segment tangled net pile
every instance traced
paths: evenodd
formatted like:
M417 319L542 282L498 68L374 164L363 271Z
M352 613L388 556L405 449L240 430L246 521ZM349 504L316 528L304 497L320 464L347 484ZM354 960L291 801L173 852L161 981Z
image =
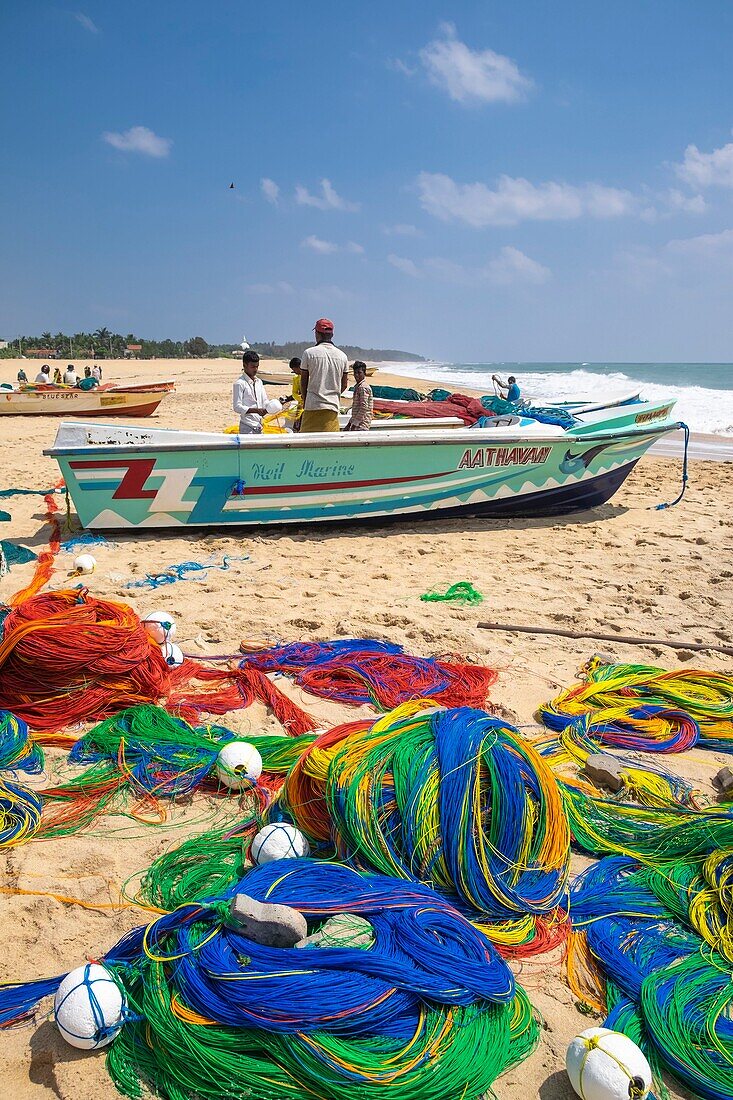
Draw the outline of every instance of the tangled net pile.
M65 783L32 792L19 785L0 779L0 848L16 845L30 839L71 835L89 826L104 813L122 813L147 822L164 821L167 814L158 801L185 797L197 790L227 798L239 820L235 832L256 825L282 785L285 775L314 737L292 738L262 735L248 737L263 759L264 773L258 784L246 792L250 806L249 816L213 772L221 748L236 737L231 731L219 726L195 728L159 707L143 705L125 710L99 724L73 745L67 761L73 765L91 765ZM6 712L0 712L0 767L41 772L43 756L40 746L31 739L26 724Z
M720 673L690 669L667 671L655 667L624 664L607 664L596 656L585 665L585 681L562 692L538 710L543 722L553 730L563 730L582 716L591 715L594 721L594 737L608 745L660 752L679 752L690 748L699 742L704 747L726 751L733 747L733 677Z
M127 935L103 959L126 992L129 1020L109 1051L108 1068L119 1090L137 1098L144 1084L175 1100L193 1095L217 1100L224 1094L263 1099L396 1095L406 1100L445 1100L485 1094L500 1073L529 1054L538 1037L538 1026L527 1000L487 938L430 888L380 876L364 876L342 865L284 860L253 870L225 895L181 909ZM348 912L369 919L375 939L368 950L352 947L267 948L249 939L227 921L228 900L238 889L257 899L289 905L306 916L311 930L335 913ZM0 989L0 1025L32 1012L36 1000L58 988L62 977Z
M564 912L569 868L569 832L558 788L550 769L513 728L483 712L462 708L451 710L428 708L427 702L407 704L379 720L348 723L301 745L298 759L287 775L278 803L316 848L369 870L432 885L509 955L528 956L562 941L569 931ZM200 898L231 883L242 868L242 834L220 829L195 838L156 862L145 876L138 897L143 902L169 909L186 899Z
M245 654L241 668L291 674L298 685L311 694L349 705L370 704L381 710L391 710L406 702L420 698L428 698L446 707L465 706L485 707L489 690L499 677L496 670L482 666L436 658L418 658L405 653L401 646L375 640L345 639L326 642L284 644L267 649L243 642L241 648Z
M159 648L153 645L133 610L125 604L98 599L82 588L35 595L12 608L4 621L0 649L0 708L11 712L37 730L57 730L61 727L103 717L133 704L158 701L169 689L169 672Z

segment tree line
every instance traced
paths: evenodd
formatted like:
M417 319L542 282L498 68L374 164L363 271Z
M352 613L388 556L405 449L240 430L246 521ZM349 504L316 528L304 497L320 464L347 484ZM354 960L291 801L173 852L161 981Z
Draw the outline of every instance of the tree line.
M9 342L7 348L0 350L0 356L7 358L17 357L32 351L47 351L49 359L55 355L58 359L88 358L94 359L119 358L132 354L139 358L215 358L241 352L240 344L210 344L202 336L195 336L183 341L146 339L131 333L125 335L113 332L106 328L100 328L92 332L78 332L73 334L44 332L37 336L20 336ZM407 352L391 349L364 348L339 344L348 357L376 361L424 361L423 357ZM309 343L304 341L280 343L270 342L253 342L251 346L264 358L290 358L301 355ZM135 352L128 352L129 347L135 347Z

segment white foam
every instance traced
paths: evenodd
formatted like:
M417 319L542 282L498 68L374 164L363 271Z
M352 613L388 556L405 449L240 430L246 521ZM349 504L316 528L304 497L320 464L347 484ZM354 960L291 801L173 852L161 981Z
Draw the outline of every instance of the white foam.
M576 368L565 372L547 371L524 371L522 364L480 365L467 369L459 364L430 362L423 364L383 364L390 373L414 377L415 373L442 388L458 385L483 390L486 394L494 392L491 374L496 373L505 380L507 373L516 373L524 395L539 404L546 402L613 399L638 389L646 400L674 398L677 403L672 415L688 424L693 432L733 436L733 390L715 389L701 386L649 383L617 369L602 373Z

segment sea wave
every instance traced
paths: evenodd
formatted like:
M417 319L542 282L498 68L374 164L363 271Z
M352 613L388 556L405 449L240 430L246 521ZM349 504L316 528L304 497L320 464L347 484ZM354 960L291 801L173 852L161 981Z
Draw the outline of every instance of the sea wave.
M674 415L688 424L693 432L733 436L733 390L713 388L695 385L667 384L646 381L616 368L605 372L576 368L565 371L530 369L536 365L510 364L492 365L428 362L417 366L402 363L383 366L391 373L413 377L417 374L443 388L458 385L480 389L487 393L493 393L492 374L496 373L505 380L508 373L515 373L521 384L523 396L537 402L586 400L590 403L616 399L632 392L640 392L643 398L654 400L672 398L676 400Z

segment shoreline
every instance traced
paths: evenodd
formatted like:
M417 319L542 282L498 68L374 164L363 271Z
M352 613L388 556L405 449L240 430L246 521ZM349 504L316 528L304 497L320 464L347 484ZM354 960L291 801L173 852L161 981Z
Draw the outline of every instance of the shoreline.
M195 381L197 388L207 393L221 392L237 378L240 364L236 357L224 359L150 359L98 360L104 372L103 382L117 381L121 383L156 382L173 378L184 383ZM733 462L733 436L692 432L688 457L692 461ZM402 364L369 362L377 371L367 379L371 384L413 388L424 393L437 386L436 380L427 378L416 372L408 374L394 371ZM650 449L655 456L681 459L683 452L682 434L663 438ZM22 359L0 359L0 382L14 381L18 370L22 365L26 370L34 365L33 361ZM288 383L291 377L286 359L260 359L260 369L267 374L281 374ZM452 391L474 397L482 397L486 389L454 383ZM93 366L94 360L74 359L78 374L83 374L84 366ZM199 430L213 431L222 430L210 425ZM278 396L278 385L266 382L274 387L272 396ZM52 419L27 417L22 419Z

